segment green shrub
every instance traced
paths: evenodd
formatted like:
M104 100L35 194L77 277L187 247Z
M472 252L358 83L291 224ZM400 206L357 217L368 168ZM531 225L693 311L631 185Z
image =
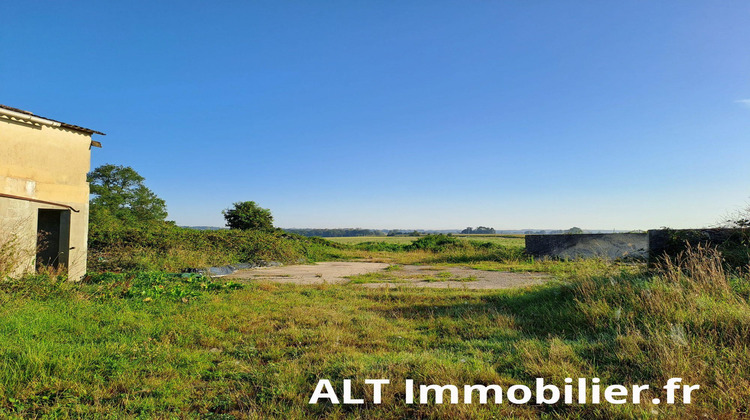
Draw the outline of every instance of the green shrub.
M218 281L202 275L189 273L181 274L158 272L137 272L133 273L103 273L87 277L84 283L97 286L88 292L93 296L101 299L120 298L133 298L148 301L159 299L165 299L185 302L208 291L224 291L242 288L241 284L230 281Z
M382 242L376 241L369 241L353 245L355 249L369 251L399 252L404 252L407 245L395 243Z
M84 300L93 299L99 301L115 299L137 299L146 301L165 300L187 302L208 292L221 292L243 288L240 283L215 279L195 273L180 274L160 272L140 272L118 273L106 272L87 276L80 282L69 282L66 277L43 274L25 276L18 279L8 279L0 282L0 295L7 299L16 299L23 298L41 301L58 298L69 299L76 297Z
M428 235L420 238L404 248L408 251L413 250L423 250L433 252L442 252L449 248L465 248L470 245L470 244L455 237L442 234L438 234L436 235Z
M181 272L191 268L200 268L237 263L260 263L266 261L276 261L284 263L310 262L328 258L342 246L319 238L308 238L279 231L239 230L197 230L175 226L173 223L157 221L126 225L115 221L90 226L88 268L92 272L115 271L165 271Z
M733 229L696 229L666 230L666 240L661 255L652 255L652 263L662 260L666 257L676 259L690 247L707 247L716 248L721 255L725 267L734 269L738 268L745 269L750 263L750 228L735 228Z

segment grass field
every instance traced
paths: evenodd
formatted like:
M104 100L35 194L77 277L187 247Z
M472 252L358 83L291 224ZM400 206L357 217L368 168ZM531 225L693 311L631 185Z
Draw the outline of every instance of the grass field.
M325 238L334 242L353 245L368 242L380 242L400 244L409 244L420 237L400 236L362 236L360 237L339 237ZM504 246L517 246L522 247L525 245L523 235L462 235L454 234L453 236L459 238L473 241L488 242Z
M647 273L643 265L620 265L597 261L558 263L525 263L528 268L549 269L560 281L529 289L486 291L407 289L364 289L355 284L306 286L251 283L243 287L206 279L149 273L98 276L78 285L43 276L0 283L0 417L41 418L94 417L135 418L496 418L519 417L577 418L739 418L750 414L750 278L724 273L718 255L700 252L660 273ZM651 384L641 404L557 404L552 406L501 404L404 404L403 382L407 377L421 384L498 384L504 389L514 384L533 386L536 376L561 386L566 377L601 378L602 384ZM353 395L370 399L373 391L362 382L367 378L389 378L392 385L383 390L383 405L307 404L318 379L330 379L339 393L344 379L353 379ZM701 387L690 405L656 405L651 402L671 376ZM501 260L478 263L500 267Z
M337 243L353 245L368 242L380 242L400 244L407 244L419 238L418 237L404 236L358 236L354 237L336 237L324 238Z

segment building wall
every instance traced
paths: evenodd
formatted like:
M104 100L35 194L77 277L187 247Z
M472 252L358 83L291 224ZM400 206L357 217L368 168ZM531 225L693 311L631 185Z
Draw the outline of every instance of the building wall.
M0 193L53 202L70 206L79 212L70 211L70 247L68 261L68 272L71 279L79 279L86 273L89 186L85 178L90 169L90 135L65 128L31 124L0 116ZM12 233L17 236L23 256L23 263L19 265L19 271L32 271L35 265L37 217L39 209L49 209L66 210L62 207L11 198L0 197L0 234L7 236Z

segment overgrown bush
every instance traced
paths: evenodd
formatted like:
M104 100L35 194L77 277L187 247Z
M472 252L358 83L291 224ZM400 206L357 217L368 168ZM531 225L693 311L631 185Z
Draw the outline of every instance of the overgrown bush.
M433 252L442 252L449 248L467 248L470 244L455 237L442 234L438 234L436 235L428 235L420 238L414 241L409 245L404 248L408 251L411 250L423 250Z
M735 269L745 269L750 263L750 228L734 228L732 229L693 229L675 230L669 229L665 231L666 236L663 249L660 255L652 255L652 262L662 260L666 257L673 259L690 248L699 247L714 247L721 256L723 265L728 268Z
M357 244L353 246L355 249L369 251L399 252L405 251L406 244L391 243L387 242L377 241L370 241Z
M171 223L157 221L127 225L113 221L90 226L88 268L92 272L113 271L161 271L181 272L191 268L199 268L243 262L258 263L265 261L276 261L284 263L297 263L315 261L325 258L336 250L338 246L322 239L307 238L278 231L238 230L197 230L179 227Z

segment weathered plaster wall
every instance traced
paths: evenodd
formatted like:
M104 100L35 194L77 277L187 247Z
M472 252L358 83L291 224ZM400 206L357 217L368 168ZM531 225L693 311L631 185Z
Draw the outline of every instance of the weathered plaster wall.
M70 244L68 272L71 279L79 279L86 273L89 186L85 178L90 169L90 135L64 128L31 124L0 116L0 193L9 194L68 205L79 211L70 213ZM18 270L33 271L36 242L37 213L40 208L64 210L56 206L0 197L0 234L7 235L11 232L16 234L29 256Z

